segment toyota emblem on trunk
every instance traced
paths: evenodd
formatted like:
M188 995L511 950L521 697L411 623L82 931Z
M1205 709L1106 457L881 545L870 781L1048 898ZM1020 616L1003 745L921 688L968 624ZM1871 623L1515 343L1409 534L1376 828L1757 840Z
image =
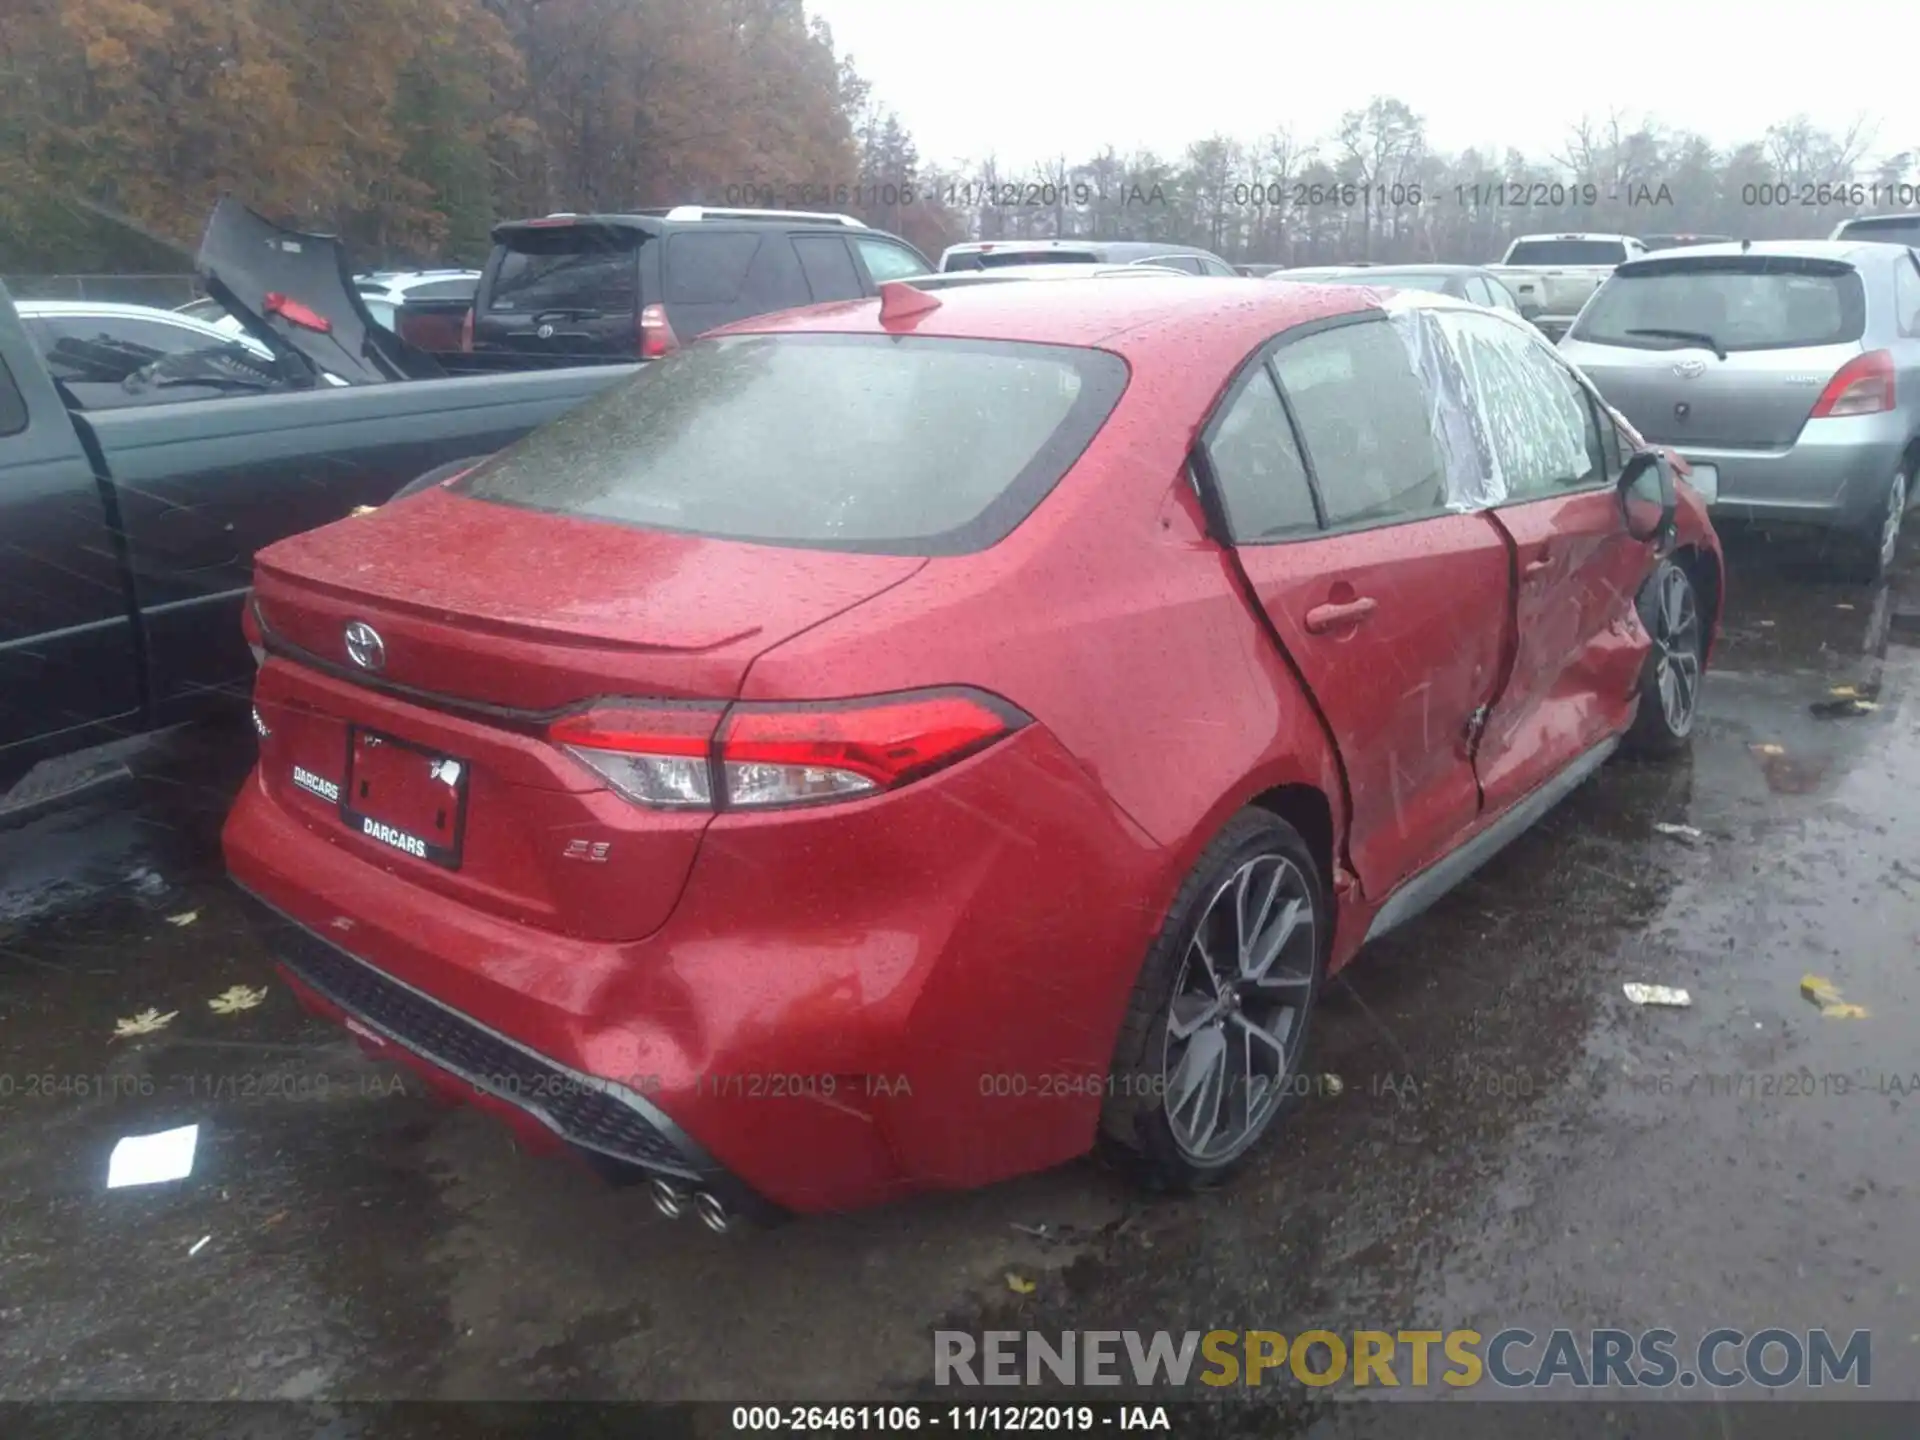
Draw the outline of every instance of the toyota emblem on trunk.
M384 667L385 659L384 643L380 635L367 623L355 620L345 627L344 638L347 655L354 665L364 670L378 672Z
M555 327L550 323L543 323L537 327L536 332L537 337L544 340L552 338L555 332Z
M1672 368L1674 374L1679 378L1688 379L1696 378L1704 372L1705 366L1704 362L1696 359L1685 359L1675 363Z

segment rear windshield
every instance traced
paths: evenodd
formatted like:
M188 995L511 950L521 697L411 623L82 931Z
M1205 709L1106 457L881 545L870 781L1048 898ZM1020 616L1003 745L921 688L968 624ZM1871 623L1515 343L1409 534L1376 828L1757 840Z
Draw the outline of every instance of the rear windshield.
M636 230L606 227L572 226L517 232L500 247L487 303L489 311L522 313L563 310L591 313L625 312L637 308L639 279L636 252L645 235Z
M947 271L986 269L1001 266L1058 263L1087 264L1099 263L1100 258L1096 253L1053 249L1043 250L996 249L990 252L966 252L948 257L943 268Z
M1518 241L1511 247L1504 263L1511 265L1551 265L1594 266L1615 265L1627 259L1626 248L1619 241L1591 240L1549 239Z
M1872 241L1882 243L1920 244L1920 214L1857 220L1844 223L1836 238Z
M1636 267L1612 275L1579 317L1570 338L1597 343L1648 349L1675 348L1687 340L1628 333L1648 329L1683 330L1709 335L1727 351L1793 348L1847 343L1859 340L1865 330L1865 295L1859 275L1849 267L1819 262L1792 262L1755 256L1685 263L1678 260L1647 269Z
M1109 352L1057 346L911 337L747 334L699 341L526 438L451 487L474 498L657 529L799 547L926 555L966 553L996 543L1023 520L1070 467L1110 414L1127 382L1126 364Z

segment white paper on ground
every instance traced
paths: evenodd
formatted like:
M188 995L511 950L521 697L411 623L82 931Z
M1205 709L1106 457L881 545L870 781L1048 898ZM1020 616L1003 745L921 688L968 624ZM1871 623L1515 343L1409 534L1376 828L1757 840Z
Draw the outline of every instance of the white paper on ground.
M1688 991L1681 988L1627 982L1623 987L1626 996L1633 1004L1681 1007L1690 1007L1691 1001Z
M150 1135L124 1137L116 1144L110 1156L107 1187L114 1188L171 1181L187 1177L192 1171L198 1128L196 1124Z

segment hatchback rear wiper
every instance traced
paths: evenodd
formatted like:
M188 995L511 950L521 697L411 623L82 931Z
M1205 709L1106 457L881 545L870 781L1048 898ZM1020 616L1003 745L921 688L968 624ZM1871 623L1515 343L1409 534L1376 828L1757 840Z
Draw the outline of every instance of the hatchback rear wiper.
M1713 351L1720 360L1725 360L1729 357L1722 345L1710 334L1700 331L1663 328L1637 328L1626 330L1627 335L1694 341Z

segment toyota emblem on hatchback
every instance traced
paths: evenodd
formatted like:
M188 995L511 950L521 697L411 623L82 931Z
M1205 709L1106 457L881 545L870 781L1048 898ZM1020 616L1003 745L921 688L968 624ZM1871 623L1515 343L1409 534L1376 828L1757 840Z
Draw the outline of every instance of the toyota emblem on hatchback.
M544 340L552 338L555 332L555 327L550 323L543 323L537 327L536 332L537 337Z
M1705 362L1692 358L1679 361L1673 365L1672 370L1677 377L1685 379L1698 378L1705 370Z
M355 620L346 625L344 632L345 647L348 657L354 665L364 670L377 672L383 669L385 661L384 643L380 635L367 623Z

